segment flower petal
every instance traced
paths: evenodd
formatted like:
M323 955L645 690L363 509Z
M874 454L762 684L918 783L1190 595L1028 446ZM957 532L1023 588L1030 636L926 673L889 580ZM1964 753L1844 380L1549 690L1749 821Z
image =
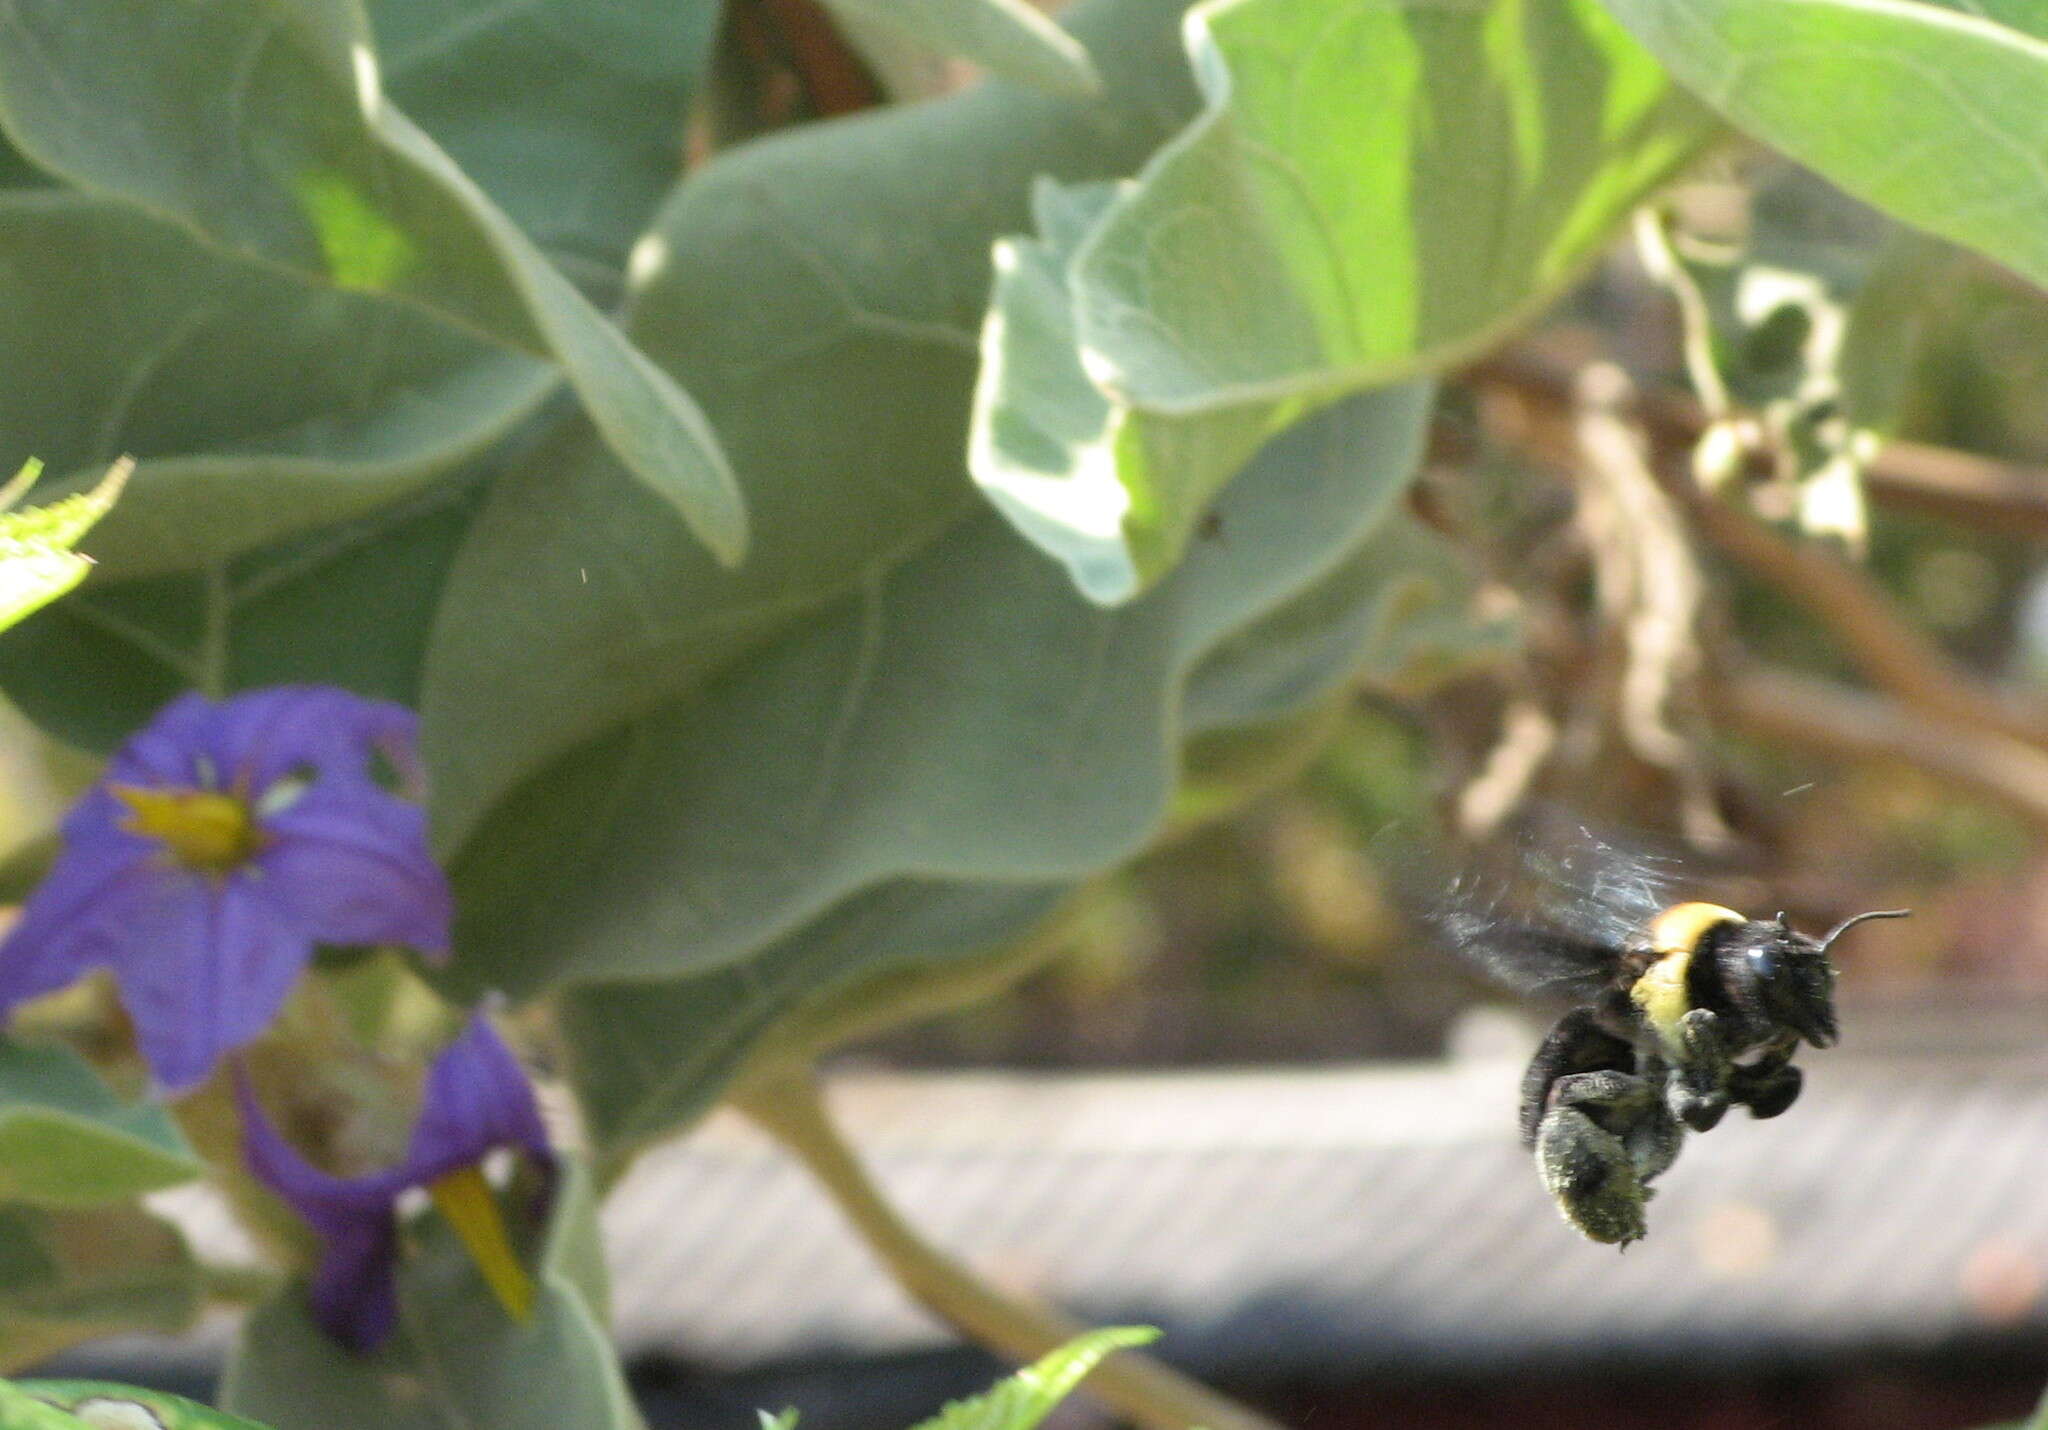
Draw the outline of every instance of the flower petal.
M369 779L372 751L383 751L403 773L416 738L416 717L398 704L364 698L334 686L278 686L239 694L215 707L205 732L209 751L229 779L240 777L258 794L276 781L310 766L319 778Z
M455 1169L482 1161L488 1152L503 1145L523 1149L542 1164L552 1164L552 1154L529 1078L482 1012L474 1015L464 1033L439 1054L429 1071L420 1112L403 1166L407 1185L424 1185Z
M356 1178L339 1177L313 1166L281 1136L264 1112L242 1068L235 1067L234 1088L242 1126L242 1150L252 1172L322 1236L337 1235L351 1225L374 1215L390 1216L392 1199L405 1186L389 1171Z
M264 821L269 843L255 859L269 898L315 941L346 944L399 943L427 953L446 952L453 903L443 874L429 850L424 811L368 784L354 785L321 781L308 788L295 803Z
M384 1216L354 1224L341 1234L328 1238L308 1289L315 1318L338 1342L359 1353L374 1350L389 1337L396 1325L398 1310L396 1286L397 1235L395 1217L387 1210Z
M144 895L129 902L123 948L114 968L142 1053L166 1091L181 1091L204 1079L223 1054L256 1036L269 1024L311 956L312 940L266 897L261 881L244 872L216 880L193 874L169 873L147 882Z
M394 1200L401 1186L391 1171L362 1178L339 1178L315 1168L284 1140L263 1113L244 1074L236 1068L235 1089L242 1122L244 1156L256 1177L280 1196L322 1239L322 1254L309 1288L315 1318L335 1339L359 1352L376 1348L394 1329L397 1311L394 1270L398 1252Z
M143 892L142 886L157 877L148 843L118 831L105 807L113 802L103 791L94 791L66 821L67 841L64 849L0 946L0 1015L23 1000L61 988L94 967L113 962L124 934L123 908Z
M201 788L206 773L200 767L200 759L211 754L209 732L217 713L214 703L195 692L187 692L166 705L111 758L105 776L106 783L131 784L154 788L172 787Z

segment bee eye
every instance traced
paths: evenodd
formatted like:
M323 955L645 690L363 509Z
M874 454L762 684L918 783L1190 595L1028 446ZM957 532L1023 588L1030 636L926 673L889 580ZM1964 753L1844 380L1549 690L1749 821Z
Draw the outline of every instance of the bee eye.
M1774 944L1750 950L1749 957L1755 975L1761 980L1770 980L1775 978L1778 972L1778 962Z

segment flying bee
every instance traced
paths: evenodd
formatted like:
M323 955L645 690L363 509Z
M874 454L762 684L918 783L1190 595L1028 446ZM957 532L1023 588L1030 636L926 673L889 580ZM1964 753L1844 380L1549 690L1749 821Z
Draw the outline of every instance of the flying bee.
M1541 1042L1522 1080L1520 1129L1546 1187L1568 1221L1593 1240L1625 1245L1644 1236L1649 1184L1674 1162L1686 1131L1707 1132L1736 1104L1758 1118L1776 1117L1794 1104L1803 1082L1793 1058L1801 1042L1825 1049L1838 1039L1831 946L1849 929L1869 919L1903 917L1907 910L1870 911L1845 920L1819 939L1793 930L1783 913L1764 921L1712 903L1672 900L1664 862L1621 853L1581 830L1586 849L1549 865L1530 863L1553 897L1537 913L1503 912L1499 898L1481 903L1462 882L1434 920L1459 951L1520 992L1568 995L1574 1003Z

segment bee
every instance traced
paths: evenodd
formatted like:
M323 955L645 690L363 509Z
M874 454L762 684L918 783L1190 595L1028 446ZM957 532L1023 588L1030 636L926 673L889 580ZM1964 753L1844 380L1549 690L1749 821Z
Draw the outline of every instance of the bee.
M1907 910L1869 911L1846 919L1818 939L1793 929L1783 913L1764 921L1713 903L1672 899L1669 866L1662 860L1624 854L1581 830L1585 848L1550 865L1531 859L1531 869L1552 895L1536 913L1503 910L1503 898L1476 899L1461 880L1434 921L1460 953L1521 993L1566 995L1573 1003L1538 1046L1521 1082L1520 1130L1546 1188L1567 1220L1591 1240L1625 1246L1645 1235L1650 1183L1673 1164L1686 1132L1706 1132L1738 1105L1759 1119L1779 1116L1797 1100L1804 1076L1792 1059L1802 1043L1826 1049L1839 1039L1830 948L1847 930L1872 919L1905 917Z

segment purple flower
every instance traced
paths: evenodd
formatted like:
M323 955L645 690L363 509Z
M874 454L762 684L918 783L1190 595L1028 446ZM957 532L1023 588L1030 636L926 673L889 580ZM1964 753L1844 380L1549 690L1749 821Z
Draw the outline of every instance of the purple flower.
M163 1089L182 1090L204 1080L223 1053L255 1037L273 1018L318 944L404 944L431 954L446 950L451 896L428 847L422 808L379 784L376 756L415 794L420 781L410 712L326 686L257 690L216 704L193 693L176 699L114 756L102 778L63 821L63 851L0 948L0 1013L98 967L112 970L145 1058Z
M387 1338L396 1322L395 1268L398 1254L398 1197L412 1188L425 1188L464 1241L494 1292L512 1314L523 1318L532 1305L532 1285L514 1255L479 1164L499 1147L522 1150L549 1170L554 1163L531 1086L510 1051L480 1013L431 1066L406 1157L394 1168L358 1177L333 1176L312 1166L280 1136L263 1114L245 1077L236 1076L245 1156L255 1176L279 1195L320 1237L324 1248L310 1285L314 1317L340 1342L359 1352L373 1349Z

